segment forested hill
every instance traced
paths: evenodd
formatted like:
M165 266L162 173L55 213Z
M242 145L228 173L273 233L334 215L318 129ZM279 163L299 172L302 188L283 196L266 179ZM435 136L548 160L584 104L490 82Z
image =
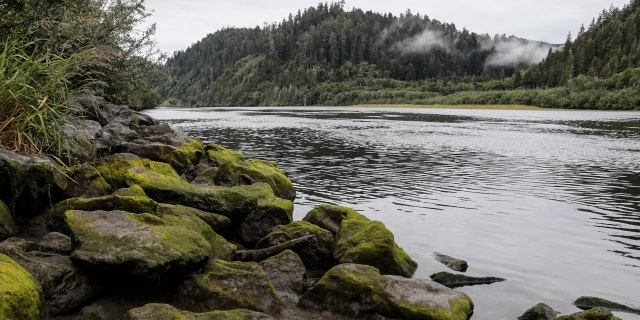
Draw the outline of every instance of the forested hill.
M251 105L349 104L363 100L392 100L397 96L427 97L433 95L420 88L416 92L417 80L440 79L474 82L482 80L501 79L512 74L515 69L527 67L542 60L553 45L501 35L482 35L408 11L398 16L356 10L344 11L343 3L321 4L289 16L280 23L252 29L228 28L209 35L186 50L176 53L166 64L172 80L160 87L160 95L171 104L192 106ZM443 86L441 81L432 86ZM438 91L443 88L430 88Z

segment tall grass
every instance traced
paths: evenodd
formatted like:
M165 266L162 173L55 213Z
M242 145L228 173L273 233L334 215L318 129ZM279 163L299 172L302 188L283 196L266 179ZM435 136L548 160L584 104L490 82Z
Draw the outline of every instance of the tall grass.
M72 67L72 58L63 58L39 49L34 43L22 43L18 41L7 40L4 44L0 44L0 143L3 148L26 155L39 155L46 154L60 158L64 144L62 132L63 126L63 116L67 111L69 99L69 71Z

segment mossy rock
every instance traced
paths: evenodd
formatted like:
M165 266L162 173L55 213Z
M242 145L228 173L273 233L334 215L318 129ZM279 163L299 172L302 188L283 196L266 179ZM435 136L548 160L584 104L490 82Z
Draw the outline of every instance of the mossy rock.
M358 318L367 318L386 317L396 319L466 320L471 316L473 309L473 303L465 294L452 290L429 280L411 279L395 276L389 276L381 275L379 270L371 266L355 264L341 264L331 269L310 289L303 295L298 304L302 307L328 311Z
M228 217L218 214L208 212L187 206L166 204L160 203L156 211L159 216L168 215L174 215L178 216L187 215L191 215L196 216L206 222L218 235L227 236L231 233L231 222Z
M219 260L214 260L209 262L203 272L184 282L177 291L178 304L188 310L198 312L213 310L222 310L245 309L261 312L276 316L280 313L283 304L277 295L274 287L261 267L256 262L231 262Z
M96 168L107 182L113 187L120 188L129 187L133 185L128 181L131 169L140 169L176 180L180 180L187 184L169 164L141 158L132 154L116 154L101 159L96 166Z
M296 195L295 189L291 181L274 163L265 161L260 159L252 159L252 160L241 162L236 162L230 161L226 162L219 167L215 180L216 184L231 186L251 184L255 182L264 182L270 185L278 197L290 200L294 200Z
M201 235L204 239L208 241L211 246L211 251L209 255L209 259L217 259L231 261L234 256L237 249L235 245L230 243L223 237L218 234L204 221L198 216L194 214L179 214L181 215L163 214L161 213L157 215L167 222L196 232Z
M307 277L305 265L299 256L293 250L286 250L281 253L264 260L259 263L273 284L278 294L283 300L287 299L291 301L297 302L306 289L306 281Z
M549 320L556 319L558 314L553 308L548 305L543 303L539 303L526 311L519 317L516 319L521 320Z
M379 269L384 274L398 275L406 277L411 277L417 268L417 263L401 248L396 244L393 234L386 228L382 222L376 221L369 221L360 218L356 219L347 219L343 220L336 238L336 243L334 251L334 258L340 263L354 263L370 265Z
M1 241L13 235L18 231L13 219L10 209L6 205L1 199L0 202L0 241Z
M626 312L640 315L640 309L631 307L623 304L597 297L589 296L583 296L575 300L574 305L583 310L588 310L593 308L600 307L605 308L609 310L616 311Z
M343 220L348 219L359 219L368 220L367 218L359 213L355 210L347 207L331 205L319 205L310 211L302 220L316 225L322 228L330 231L335 235L337 234Z
M208 144L205 148L205 154L211 166L215 167L219 167L229 162L241 163L246 160L243 154L239 152L227 149L219 145L213 144Z
M76 264L91 271L131 276L143 278L158 278L187 274L200 267L207 261L213 249L209 241L202 236L197 230L193 230L181 223L171 222L147 213L138 214L122 211L90 211L70 210L63 213L67 229L70 230L74 245L74 249L71 258Z
M4 254L0 254L0 319L40 320L45 318L42 288L31 275L16 262Z
M240 224L239 236L242 241L249 246L253 246L261 239L273 231L278 225L286 225L293 222L293 212L294 206L292 201L276 197L274 194L268 194L265 198L259 199L256 209L245 217Z
M586 311L575 313L570 315L562 316L555 319L557 320L621 320L612 314L610 310L600 307L595 308Z
M117 196L131 196L136 197L134 196L141 197L148 197L147 195L141 187L137 185L132 185L131 187L125 188L121 188L113 192L112 195Z
M262 313L244 309L240 309L225 311L213 311L201 313L194 313L180 310L170 305L165 304L151 303L138 308L129 310L125 315L125 320L156 320L160 319L183 320L276 320L272 316Z
M60 215L68 210L80 210L87 211L102 210L107 211L118 210L136 213L155 213L158 203L155 201L145 196L131 196L110 195L106 196L91 198L72 198L64 200L54 206L53 211L55 215Z
M332 254L333 250L334 239L333 235L329 231L307 222L303 221L297 221L287 225L277 226L275 230L260 240L256 246L259 248L265 248L279 245L291 240L311 235L315 236L315 240L308 245L299 247L293 249L300 257L307 269L316 270L325 270L335 265L335 261Z
M204 147L201 140L193 139L179 146L174 146L161 143L134 143L128 142L120 143L116 148L116 152L122 152L135 154L141 157L155 161L166 163L170 165L178 172L182 173L190 167L194 165L204 153Z
M101 175L99 171L94 167L87 164L79 166L75 166L69 169L68 175L71 179L69 186L64 193L66 197L81 197L86 198L103 196L111 193L113 189L112 188Z
M507 281L503 278L493 277L474 277L468 276L461 274L456 274L448 272L439 272L431 275L430 277L433 281L437 282L450 288L454 288L466 286L480 285L484 285L498 282Z

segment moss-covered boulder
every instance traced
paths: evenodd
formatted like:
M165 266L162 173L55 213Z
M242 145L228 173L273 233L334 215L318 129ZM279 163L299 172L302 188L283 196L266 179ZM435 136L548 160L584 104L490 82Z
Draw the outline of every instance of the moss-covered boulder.
M366 218L360 217L361 218L344 219L338 232L336 238L336 243L334 251L334 258L340 263L353 263L364 264L376 267L384 274L398 275L406 277L411 277L417 268L417 263L401 248L396 243L394 239L394 235L386 228L382 222L376 221L370 221Z
M243 154L237 151L227 149L219 145L215 144L208 144L205 148L205 155L208 162L212 167L219 167L225 164L230 162L241 163L247 160L246 159Z
M570 315L562 316L555 319L557 320L620 320L611 313L611 311L605 308L600 307L594 308L586 311L575 313Z
M42 290L40 286L33 277L16 262L4 254L0 254L0 319L40 320L45 318L45 315Z
M279 198L272 194L267 193L263 198L259 199L255 210L243 218L239 227L239 238L246 244L252 246L258 241L273 231L278 225L287 225L293 221L293 214L294 204L289 200Z
M276 320L272 316L262 313L244 309L240 309L225 311L213 311L201 313L194 313L180 310L170 305L153 303L127 311L124 320L156 320L160 319L183 320Z
M178 290L176 298L179 306L191 311L200 312L212 310L222 310L245 309L261 312L276 316L280 313L283 304L277 295L274 287L261 267L256 262L230 262L219 260L212 260L206 267L202 273L184 282Z
M290 250L286 251L262 261L259 263L267 275L274 286L279 296L282 300L287 300L296 303L299 299L306 289L306 282L307 276L305 266L299 256L294 252Z
M248 186L241 186L230 188L226 187L197 185L191 184L179 176L169 164L142 159L134 155L124 154L118 154L103 159L97 166L103 177L112 185L118 187L140 186L150 198L162 203L187 205L204 211L222 214L237 222L241 221L247 214L254 211L258 204L258 200L269 197L273 192L268 184L258 183Z
M577 299L574 303L577 307L583 310L588 310L593 308L600 307L605 308L609 310L616 311L626 312L640 315L640 309L629 306L616 302L608 300L603 298L590 296L582 296Z
M370 266L354 264L341 264L331 269L310 289L303 296L298 303L301 307L324 310L357 318L365 318L386 317L396 319L466 320L472 315L473 305L469 297L462 293L450 289L429 280L409 279L397 276L389 276L381 275L378 269Z
M333 250L334 237L329 231L307 222L303 221L297 221L290 224L276 227L275 230L260 240L257 244L257 248L265 248L279 245L291 240L307 236L314 236L315 240L308 245L294 248L294 250L300 257L308 269L315 270L325 270L335 265L335 261L332 254Z
M88 274L75 266L67 255L63 255L41 251L38 244L19 238L10 238L0 244L0 252L8 255L17 262L35 278L42 288L47 311L50 316L54 316L77 309L89 300L98 292L99 288L91 279Z
M172 166L178 173L183 173L189 168L196 164L199 159L204 153L204 148L203 144L200 140L194 139L179 146L174 146L162 143L143 143L121 142L114 147L115 152L135 154L143 158L166 163Z
M13 235L18 231L13 219L10 209L6 205L1 199L0 202L0 241L1 241Z
M302 220L316 225L324 229L331 231L334 235L338 233L342 221L346 219L354 219L365 218L354 209L342 206L328 205L318 205L307 214Z
M294 200L296 195L295 189L291 181L274 163L265 161L260 159L252 159L252 160L241 162L228 161L221 165L217 171L215 179L216 184L229 186L246 185L256 182L264 182L270 185L277 196L285 199Z
M159 216L167 215L184 216L182 215L191 216L196 216L205 222L218 234L224 236L228 236L231 231L231 222L229 218L225 216L200 210L195 208L181 205L161 204L158 205L156 212Z
M113 191L112 188L100 174L96 168L88 164L76 166L70 168L68 174L71 179L67 188L64 192L65 197L71 198L78 197L86 198L103 196L109 194Z
M78 265L93 271L147 278L160 278L177 274L186 274L200 267L207 261L212 250L210 242L202 236L199 232L179 223L171 222L156 216L146 213L138 214L122 211L91 211L71 210L64 213L65 224L70 232L74 243L74 250L70 258Z
M102 210L107 211L118 210L136 213L154 213L158 205L157 202L145 196L132 196L109 195L105 196L90 198L72 198L64 200L55 205L53 209L54 215L61 215L68 210L81 210L85 211Z
M556 319L558 314L553 308L543 303L539 303L526 311L519 317L516 319L521 320L549 320Z

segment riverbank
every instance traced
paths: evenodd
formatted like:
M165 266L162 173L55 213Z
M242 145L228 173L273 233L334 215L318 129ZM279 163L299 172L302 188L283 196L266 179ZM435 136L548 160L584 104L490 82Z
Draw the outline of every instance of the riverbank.
M558 109L542 108L534 106L522 105L436 105L428 105L406 104L359 104L357 105L352 105L351 107L383 108L413 108L436 109L477 109L500 110L567 110L565 109Z

